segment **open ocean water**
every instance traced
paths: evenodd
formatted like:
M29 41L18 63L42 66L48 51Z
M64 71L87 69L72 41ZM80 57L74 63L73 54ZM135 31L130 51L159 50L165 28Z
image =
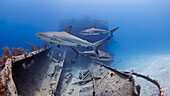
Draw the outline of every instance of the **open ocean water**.
M26 49L30 49L24 42L27 41L33 44L41 44L43 40L41 40L35 36L35 33L50 31L61 31L69 25L73 25L73 30L70 32L73 34L84 39L88 38L90 42L91 41L99 40L108 36L109 35L85 37L81 37L77 32L84 28L89 28L96 23L97 27L104 28L110 30L118 26L121 27L114 33L114 37L105 44L98 48L105 51L113 55L115 60L110 63L110 66L122 70L126 70L135 69L140 72L145 73L142 69L148 68L147 64L144 67L143 63L149 62L148 58L153 58L155 59L150 61L158 60L158 57L160 57L159 63L163 62L168 65L165 61L170 62L163 58L170 58L170 1L168 0L47 0L0 0L0 48L5 46L9 46L9 48L18 47L22 47ZM0 54L2 55L4 51L0 50ZM153 70L148 70L152 73ZM153 56L158 56L157 58ZM166 78L162 78L161 80ZM169 71L166 72L170 73Z

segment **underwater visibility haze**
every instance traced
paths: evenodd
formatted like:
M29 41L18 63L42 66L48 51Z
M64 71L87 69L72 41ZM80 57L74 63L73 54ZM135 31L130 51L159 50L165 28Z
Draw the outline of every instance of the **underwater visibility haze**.
M38 38L36 38L34 34L36 33L49 31L60 30L59 25L63 20L72 19L78 20L84 18L104 20L108 23L108 31L115 27L120 26L119 33L115 34L115 41L117 45L116 48L117 49L116 53L119 52L118 55L123 54L127 54L143 52L147 51L153 51L158 52L164 51L168 52L169 46L169 21L170 10L169 5L169 0L160 1L162 0L139 0L141 1L131 0L126 1L124 0L117 1L115 0L95 0L91 1L85 0L87 1L69 0L52 0L48 1L42 0L43 1L36 0L38 1L31 0L27 1L27 0L22 1L20 0L10 1L1 1L0 5L0 10L1 16L0 14L1 36L1 42L0 47L7 46L13 47L17 46L24 45L24 41L32 40L32 43L36 43L41 42ZM3 42L4 39L7 42Z
M0 48L7 46L10 48L14 48L21 47L30 50L29 45L31 44L25 44L25 41L29 42L34 45L43 43L42 37L34 34L39 34L42 32L66 32L66 34L57 35L54 37L50 37L50 40L44 40L57 49L66 47L67 49L66 59L64 63L66 67L71 67L83 69L86 69L89 62L93 61L95 59L100 61L111 67L121 70L132 71L139 72L143 74L148 75L156 79L161 83L163 88L165 91L165 96L170 96L170 92L167 91L170 90L170 84L168 83L170 80L170 70L169 72L170 64L170 1L168 0L0 0ZM101 33L96 35L95 30L93 30L94 33L90 36L87 29L94 28L92 27L102 30L100 31L107 30L106 34ZM99 41L112 35L109 32L113 31L114 28L113 36L106 41L96 47L95 42ZM151 87L149 86L142 89L141 96L149 96L153 94L146 94L144 93ZM141 80L136 80L136 84L142 82L141 86L147 85ZM102 50L104 52L102 56L107 56L102 58L97 57ZM70 45L70 42L77 47L73 48L64 45ZM71 25L73 29L68 30L64 30ZM68 39L66 35L70 36L76 36L68 40ZM0 55L2 56L4 50L0 50ZM55 44L52 40L56 40L59 42ZM68 43L62 45L63 40ZM151 89L150 93L153 93L154 88ZM95 51L89 55L89 51ZM73 40L78 40L75 42L71 41ZM88 46L92 48L84 48ZM75 63L70 65L70 62ZM81 40L83 43L79 44ZM65 41L63 39L63 35L64 37ZM100 51L98 54L98 49ZM92 59L87 58L91 57Z

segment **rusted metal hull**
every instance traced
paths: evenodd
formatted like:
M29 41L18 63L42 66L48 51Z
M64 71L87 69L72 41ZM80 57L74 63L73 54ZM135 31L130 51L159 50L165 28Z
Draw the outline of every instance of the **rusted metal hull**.
M6 87L5 93L6 92L5 96L19 96L17 95L26 96L53 96L55 91L58 84L58 83L62 69L62 68L66 53L66 49L62 50L54 50L50 51L51 48L50 47L46 49L42 49L31 52L26 55L22 55L11 58L13 59L8 59L3 70L1 72L1 82L3 82ZM60 56L56 57L57 53ZM48 53L48 57L47 55Z
M87 69L90 70L83 73L82 79L80 78L76 78L74 77L78 77L79 73L75 74L72 75L75 75L71 77L72 79L68 82L66 82L68 78L68 77L63 79L62 83L60 86L61 89L59 94L57 96L61 95L59 96L138 96L138 91L137 93L136 88L134 80L132 76L133 75L123 73L123 72L118 71L114 71L104 66L99 63L92 62L90 67ZM84 71L83 69L82 72Z

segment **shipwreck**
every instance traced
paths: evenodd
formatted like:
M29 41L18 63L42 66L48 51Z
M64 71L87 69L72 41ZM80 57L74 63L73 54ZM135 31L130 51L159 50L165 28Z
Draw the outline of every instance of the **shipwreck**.
M161 88L161 84L157 81L152 79L147 76L142 75L134 72L126 72L117 70L97 61L93 61L87 69L88 70L78 70L76 74L74 74L70 71L63 73L62 72L62 69L64 69L64 63L67 50L66 48L52 48L51 46L44 48L40 49L24 54L17 56L13 56L7 59L3 69L1 70L0 77L0 95L3 96L140 96L140 85L135 85L135 80L132 75L143 78L151 82L157 86L159 90L159 96L163 96L165 91ZM65 76L61 77L62 73Z

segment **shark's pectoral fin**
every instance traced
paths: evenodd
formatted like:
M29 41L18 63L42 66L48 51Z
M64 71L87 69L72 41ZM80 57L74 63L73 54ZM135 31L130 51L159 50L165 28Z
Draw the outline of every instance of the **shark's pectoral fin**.
M97 55L98 54L99 54L98 48L97 47L95 51Z
M116 27L116 28L110 31L111 36L113 36L114 31L115 31L120 27Z
M58 44L54 44L59 48L60 48L60 45Z

